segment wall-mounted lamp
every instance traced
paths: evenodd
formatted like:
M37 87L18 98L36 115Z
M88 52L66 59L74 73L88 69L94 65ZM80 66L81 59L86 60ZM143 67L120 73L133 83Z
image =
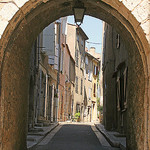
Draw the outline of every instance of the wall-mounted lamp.
M84 16L86 9L84 6L84 3L79 0L77 0L74 7L73 6L73 11L74 15L75 23L79 26L82 24Z

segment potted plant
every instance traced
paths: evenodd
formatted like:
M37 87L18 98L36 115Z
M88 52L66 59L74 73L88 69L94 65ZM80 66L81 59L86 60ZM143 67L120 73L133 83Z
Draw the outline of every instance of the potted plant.
M75 118L77 119L77 122L80 122L80 112L78 112L75 114Z

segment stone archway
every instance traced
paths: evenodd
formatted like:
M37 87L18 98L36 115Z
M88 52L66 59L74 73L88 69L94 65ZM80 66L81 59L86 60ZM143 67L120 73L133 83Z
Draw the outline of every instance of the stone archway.
M26 127L27 117L27 105L29 82L29 61L31 46L37 35L49 24L55 20L63 16L67 16L72 14L72 8L74 1L72 0L28 0L0 0L0 24L2 25L0 29L0 58L1 78L0 101L0 149L11 149L20 150L26 149L26 135L27 131ZM150 57L150 50L148 41L149 35L149 30L146 28L149 22L146 18L149 12L145 11L149 9L148 0L138 0L134 3L133 0L115 0L111 1L107 0L83 0L87 9L86 14L103 20L116 28L128 46L129 60L129 76L130 74L129 83L129 100L128 107L129 105L128 121L129 127L127 140L128 148L130 150L134 149L143 150L148 150L150 145L150 122L147 121L150 120L149 97L150 92L149 87L149 83L150 65L149 61Z

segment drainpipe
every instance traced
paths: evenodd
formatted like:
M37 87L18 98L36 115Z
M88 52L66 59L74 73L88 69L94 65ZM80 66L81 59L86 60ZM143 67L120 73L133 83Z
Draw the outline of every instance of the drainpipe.
M91 104L91 123L93 118L92 116L93 110L92 111L93 107L93 104Z
M45 90L45 106L44 117L46 118L47 105L47 100L48 88L48 75L46 73L46 82L45 87L46 85Z
M59 75L60 71L60 60L61 56L60 58L61 53L60 40L60 35L61 31L60 33L61 27L60 29L61 25L61 22L57 21L57 26L59 26L59 33L57 35L59 36L58 41L59 48L58 51L59 49L58 60L58 66L57 79L57 84L56 89L57 95L58 97L58 92L59 88L58 88L60 81ZM59 97L55 98L55 120L57 123L58 119L58 110L59 98L57 98Z
M54 120L53 115L54 117L53 113L54 109L54 83L52 86L52 90L51 103L52 103L51 106L51 122L55 121Z

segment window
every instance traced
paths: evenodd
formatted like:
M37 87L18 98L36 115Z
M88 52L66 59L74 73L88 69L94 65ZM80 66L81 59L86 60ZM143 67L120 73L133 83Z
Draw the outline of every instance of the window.
M88 116L90 113L90 108L88 106Z
M77 104L76 107L76 112L80 112L80 104Z
M83 69L84 63L84 59L82 55L81 58L81 63L80 68Z
M63 62L64 56L64 52L65 51L61 50L61 56L60 67L60 71L63 72Z
M81 78L81 94L82 96L83 88L83 80Z
M86 55L85 60L86 65L88 65L88 57Z
M78 64L79 54L77 53L79 53L77 49L76 48L75 54L75 58L76 66L78 66Z
M76 85L75 83L76 86L75 91L76 89L76 93L78 93L78 78L77 76L75 82L76 80Z
M94 75L98 75L98 66L95 66L94 64L93 73Z
M91 96L92 90L93 89L89 88L89 100L91 100Z
M79 35L77 35L77 40L79 43Z
M81 45L84 46L84 39L82 37L81 41Z
M92 71L88 70L88 80L91 81L92 81Z
M96 84L94 82L94 85L93 96L96 97Z
M86 69L84 69L84 79L86 79Z
M125 68L124 75L124 99L125 103L124 101L125 107L127 107L127 86L128 72L128 68Z
M59 36L60 30L60 24L55 24L55 28L56 40L56 44L59 44L60 38L60 34Z
M126 94L127 88L127 74L128 76L127 72L127 68L123 68L119 70L117 76L116 84L117 86L116 85L117 97L117 107L118 111L123 110L127 108L127 101L126 96L127 92Z

